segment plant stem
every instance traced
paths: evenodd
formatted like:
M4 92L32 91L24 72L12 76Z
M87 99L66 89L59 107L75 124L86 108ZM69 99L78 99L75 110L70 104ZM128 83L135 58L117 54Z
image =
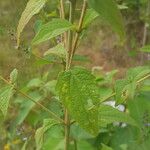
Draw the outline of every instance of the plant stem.
M65 150L68 150L69 149L70 139L70 121L69 114L67 109L65 109L65 119L64 117L65 125Z
M65 15L64 6L64 0L60 0L60 17L63 19L65 19Z
M65 121L60 118L54 113L47 108L43 105L40 103L36 101L31 97L25 93L19 90L15 87L14 86L14 91L15 90L23 96L27 98L27 99L31 101L37 105L45 111L47 112L53 117L62 123L65 123L63 122ZM11 86L13 86L12 84L1 76L0 75L0 79L6 83L7 84Z
M69 31L68 34L68 44L67 51L66 62L67 66L66 64L66 70L69 70L70 68L70 64L71 66L70 62L72 49L73 35L73 31ZM76 0L70 0L70 7L69 18L69 22L73 24L74 20L75 12L76 4Z
M68 49L66 59L66 71L68 71L70 69L73 56L75 52L77 45L77 41L78 43L80 33L79 33L82 29L82 27L83 21L87 6L87 1L85 0L84 1L81 14L78 27L78 30L76 34L74 40L74 44L73 41L73 32L71 31L68 32ZM69 116L68 111L66 108L65 113L65 150L68 150L69 148L69 144L70 140L69 135L70 137L70 125L71 125ZM73 23L74 22L74 18L76 5L76 0L70 0L70 11L69 22Z
M82 31L82 27L85 15L87 7L87 0L84 0L82 8L82 10L79 22L76 34L74 40L71 53L69 65L70 63L71 65L72 59L76 50L80 35L80 34Z
M60 0L60 18L65 19L65 11L64 4L64 0ZM66 44L67 40L66 42L67 37L67 33L66 32L62 35L61 39L62 38L61 42L64 43L64 47L66 47ZM63 35L64 35L64 36L63 37Z
M68 150L69 149L70 139L70 119L69 114L67 109L65 109L65 115L64 119L65 125L65 150ZM70 70L70 65L71 65L69 60L70 60L71 53L72 47L73 33L74 32L70 31L68 33L68 37L67 41L68 39L67 44L68 42L66 61L66 69L65 69L66 71ZM69 18L69 22L72 23L74 22L74 18L76 5L76 0L70 0L70 7Z

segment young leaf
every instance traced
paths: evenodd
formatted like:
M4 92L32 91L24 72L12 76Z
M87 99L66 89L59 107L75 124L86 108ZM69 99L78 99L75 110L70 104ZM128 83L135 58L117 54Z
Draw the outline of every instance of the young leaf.
M37 129L36 133L35 134L36 148L36 150L41 150L42 147L44 142L44 135L47 131L48 130L53 126L57 124L58 124L55 120L49 119L45 119L43 123L43 126Z
M115 94L116 103L118 104L122 103L129 98L133 99L135 92L135 91L137 84L135 81L131 82L130 81L126 79L121 79L123 80L117 80L115 84L115 90L116 96Z
M29 0L29 2L28 2L26 7L23 13L22 14L21 19L20 17L19 23L17 29L17 46L19 46L20 42L20 35L26 25L29 21L35 14L39 13L39 12L43 7L45 4L47 0Z
M108 124L116 122L122 122L127 123L132 125L137 126L137 124L134 119L132 119L129 115L114 108L110 106L106 105L100 105L99 112L99 126L102 127L107 125Z
M46 24L41 26L41 28L35 37L32 42L33 44L34 45L35 45L48 40L57 36L73 28L73 25L69 22L67 20L61 19L53 19L53 20Z
M11 72L10 76L10 80L12 84L16 82L18 74L18 73L17 69L15 69Z
M113 30L117 33L118 33L121 38L124 38L125 34L123 23L123 20L119 11L115 2L113 1L115 0L88 0L89 6L93 8L94 9L98 12L100 16L103 20L104 21L110 25Z
M99 94L97 86L96 88L95 78L90 72L85 69L78 67L77 67L73 69L72 70L63 72L59 75L58 80L58 84L57 82L56 88L58 92L59 96L63 103L69 111L73 118L78 122L80 126L88 132L94 135L97 135L98 131L98 110L96 109L88 109L92 106L96 105L98 102Z
M9 85L0 89L0 109L3 115L6 116L8 107L9 105L9 101L13 94L13 87Z
M83 28L87 27L91 22L99 16L99 14L93 9L88 9L84 18L83 24Z
M116 96L115 94L116 102L118 103L122 103L127 99L133 99L134 97L136 88L139 83L137 82L139 81L145 77L145 76L150 75L150 68L145 66L141 67L142 66L138 66L140 67L132 68L127 71L126 78L121 80L117 80L115 84L115 88Z
M44 53L44 56L49 55L53 55L57 57L62 58L64 59L66 55L66 50L61 42L60 44L59 44L56 46L50 49Z

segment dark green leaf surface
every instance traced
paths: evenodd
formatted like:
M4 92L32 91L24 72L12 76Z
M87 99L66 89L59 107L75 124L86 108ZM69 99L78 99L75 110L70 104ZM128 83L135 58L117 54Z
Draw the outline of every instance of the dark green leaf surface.
M85 69L77 67L69 71L63 72L59 75L57 86L57 90L59 94L59 96L63 103L69 111L74 119L78 122L80 126L86 130L88 132L94 135L96 135L98 132L98 110L96 109L89 110L90 107L97 104L98 102L99 95L98 90L95 83L95 78L90 72Z

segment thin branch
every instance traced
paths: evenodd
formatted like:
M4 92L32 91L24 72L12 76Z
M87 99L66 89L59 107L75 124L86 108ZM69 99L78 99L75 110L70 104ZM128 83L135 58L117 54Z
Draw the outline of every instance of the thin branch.
M150 74L149 74L144 77L138 80L137 83L139 83L145 80L146 78L147 80L150 76Z
M70 30L68 33L68 42L67 45L68 43L67 48L66 65L66 70L68 70L69 69L71 64L70 63L72 49L73 41L73 31ZM69 18L69 22L73 24L74 20L75 12L76 4L76 0L70 0L70 7Z
M25 93L20 90L18 90L15 86L14 90L15 90L23 96L27 98L41 108L45 111L47 112L52 116L61 122L64 123L64 122L65 121L60 118L54 113L47 108L43 105L40 103L36 101L31 97ZM13 86L10 82L1 76L0 75L0 79L6 83L7 84L11 86Z
M82 28L83 23L87 8L87 0L84 0L81 14L78 26L76 35L75 36L75 37L72 48L71 56L70 61L70 65L72 60L72 59L76 50L78 42Z
M141 83L142 82L150 77L150 74L147 75L137 81L137 83ZM107 100L116 95L116 93L111 93L113 94L103 100L103 102L107 101Z
M64 0L60 0L60 18L65 19L65 11L64 4ZM67 40L66 42L67 38L67 33L65 32L62 36L61 38L63 39L60 41L64 42L64 47L66 47L66 44Z
M116 93L112 93L112 94L101 101L98 105L99 105L104 102L108 100L116 95ZM150 74L147 75L137 81L137 83L140 83L149 78L150 78ZM88 109L90 110L96 107L95 105L91 107Z

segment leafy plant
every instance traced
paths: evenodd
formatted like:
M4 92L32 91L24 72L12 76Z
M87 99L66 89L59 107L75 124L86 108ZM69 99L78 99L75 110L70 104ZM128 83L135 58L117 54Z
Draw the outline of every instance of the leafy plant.
M77 49L81 41L83 33L94 19L100 18L105 22L123 39L125 38L125 34L123 20L117 6L116 2L112 0L83 0L83 4L81 5L80 18L76 17L77 12L76 10L78 2L79 1L73 0L66 1L64 0L57 1L59 8L59 17L50 16L50 21L46 21L46 23L40 25L35 36L31 42L31 49L36 46L44 42L49 42L50 40L54 42L54 47L47 50L43 55L49 58L39 58L43 61L43 59L49 64L59 62L62 68L56 80L48 81L48 75L46 75L41 78L35 78L30 81L27 86L20 90L17 86L17 75L18 73L16 69L10 74L10 79L7 80L0 76L0 78L8 85L0 90L0 109L3 115L6 116L10 98L13 96L13 93L22 95L16 101L17 104L21 104L20 112L15 122L18 126L25 120L31 123L31 121L35 129L35 122L42 122L44 124L35 131L35 146L37 150L57 149L63 149L67 150L72 149L94 149L98 147L103 150L113 149L113 145L106 145L110 143L101 142L97 147L91 142L88 143L87 140L97 140L101 134L107 132L107 127L117 122L120 126L124 123L128 124L129 127L134 128L138 131L142 128L137 119L130 110L122 112L117 109L107 105L106 101L110 102L111 97L115 101L115 105L123 104L126 108L127 102L133 100L137 96L137 92L143 85L143 81L150 77L150 67L138 67L130 69L127 73L125 79L116 80L114 84L112 83L113 77L117 72L116 70L109 73L101 80L100 80L90 71L85 68L74 66L74 62ZM19 22L17 30L17 45L19 49L21 43L20 36L23 30L29 21L34 15L39 13L43 8L48 0L29 0ZM82 142L78 136L74 136L76 131L79 131L84 137ZM27 142L25 142L22 149L26 148L32 140ZM52 129L58 127L54 134L55 138L53 138ZM28 119L28 114L32 114L33 118ZM50 61L50 58L57 60L58 61ZM49 101L49 94L53 95ZM42 116L39 121L38 114ZM41 107L37 110L36 106ZM52 102L54 102L54 106L53 108ZM29 139L34 137L31 136Z

